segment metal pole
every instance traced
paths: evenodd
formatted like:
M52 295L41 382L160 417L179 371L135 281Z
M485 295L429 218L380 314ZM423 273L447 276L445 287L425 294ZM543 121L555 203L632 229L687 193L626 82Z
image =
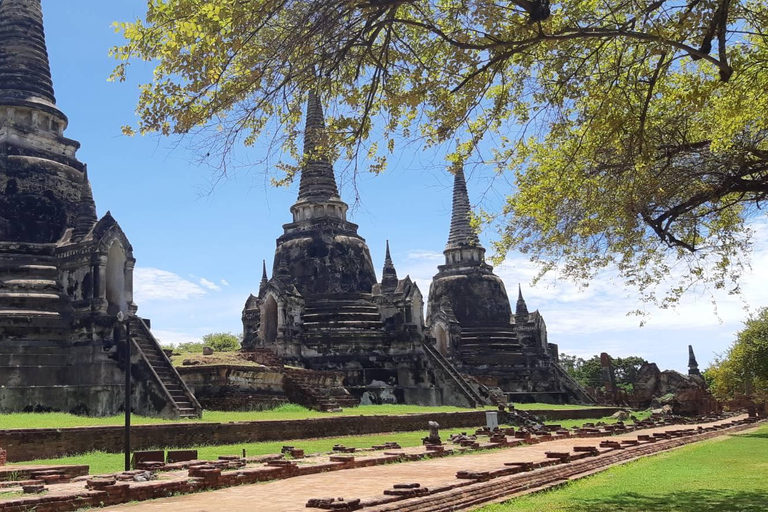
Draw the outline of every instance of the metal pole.
M131 446L130 433L131 411L131 349L130 326L130 318L125 322L126 332L126 361L125 384L125 399L124 403L125 415L125 471L131 470Z

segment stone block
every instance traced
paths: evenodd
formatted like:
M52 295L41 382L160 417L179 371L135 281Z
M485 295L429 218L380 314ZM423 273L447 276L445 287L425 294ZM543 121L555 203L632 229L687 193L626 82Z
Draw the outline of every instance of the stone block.
M166 462L170 464L172 463L185 462L197 460L198 456L198 450L169 450L166 458Z

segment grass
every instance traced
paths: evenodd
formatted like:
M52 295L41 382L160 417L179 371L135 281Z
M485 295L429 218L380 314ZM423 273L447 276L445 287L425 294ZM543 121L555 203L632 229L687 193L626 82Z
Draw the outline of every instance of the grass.
M182 367L185 360L197 361L201 365L211 365L224 364L242 366L250 366L259 367L264 366L248 360L243 356L241 352L215 352L211 355L203 355L202 352L175 352L171 359L173 365L177 367Z
M411 405L370 405L346 409L339 413L329 413L313 411L294 404L286 404L272 410L262 411L228 412L222 411L204 411L202 419L178 420L168 420L132 415L132 425L167 423L185 421L197 421L222 423L240 421L293 420L300 419L345 416L396 415L421 413L466 412L472 409L448 406L427 407ZM90 426L122 425L124 420L123 415L108 417L88 417L62 413L16 413L0 415L0 429L59 428ZM578 409L584 406L569 406L546 404L522 404L518 407L522 410L541 409ZM488 406L488 410L496 409Z
M563 511L586 512L638 511L651 512L671 511L686 512L718 512L725 511L762 512L768 508L768 425L755 432L711 440L613 468L599 474L569 484L559 489L515 499L503 504L484 507L479 512L546 512Z

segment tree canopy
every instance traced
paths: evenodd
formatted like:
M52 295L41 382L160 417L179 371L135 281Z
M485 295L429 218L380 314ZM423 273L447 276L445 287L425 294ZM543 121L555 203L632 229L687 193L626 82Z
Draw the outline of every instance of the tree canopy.
M588 387L600 388L604 387L604 378L602 370L601 357L597 355L585 360L585 359L563 353L559 357L560 363L569 374L583 386ZM637 381L639 370L647 361L639 356L629 356L622 358L611 358L617 386L628 391L632 391Z
M747 319L743 329L737 333L736 339L727 352L717 359L712 366L705 371L705 376L710 383L715 394L722 399L731 399L743 394L753 394L765 400L768 396L768 308L762 308Z
M259 0L149 0L145 19L116 24L127 42L111 51L118 62L112 79L123 80L131 60L151 61L156 66L153 80L141 88L138 131L171 134L203 133L207 140L203 156L224 173L237 145L251 146L278 133L279 148L301 161L297 143L302 101L308 89L315 89L333 106L326 148L379 173L404 140L419 139L425 147L448 145L448 168L454 170L477 158L498 173L515 177L503 209L477 215L499 229L495 246L500 258L513 248L566 277L585 283L606 267L613 268L646 299L668 306L698 282L735 292L749 253L751 234L748 224L765 204L768 187L768 7L763 0L559 0ZM278 182L290 182L298 167L284 164Z

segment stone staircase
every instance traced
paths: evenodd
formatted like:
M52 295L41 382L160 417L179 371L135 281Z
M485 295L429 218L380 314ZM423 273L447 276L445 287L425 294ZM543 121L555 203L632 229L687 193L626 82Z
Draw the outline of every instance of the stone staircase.
M596 398L591 394L577 381L560 365L554 362L551 362L552 371L557 375L566 386L571 394L575 396L580 401L584 403L597 403Z
M317 296L307 300L303 318L304 337L308 339L326 337L331 334L340 334L345 337L352 336L356 338L377 338L382 335L384 328L377 306L370 300L370 296L363 294L354 295L346 294L342 295Z
M462 328L460 353L459 358L467 364L472 365L492 364L493 361L502 362L500 358L521 356L523 349L512 326L468 326Z
M133 317L130 324L131 330L131 337L135 344L140 348L142 356L159 380L178 413L180 418L199 418L202 413L202 408L179 375L143 320L138 317Z
M64 339L69 333L69 323L68 314L71 310L68 298L60 282L52 244L23 244L6 242L0 244L0 339L6 340L30 337L49 339Z
M456 368L437 350L428 342L422 342L423 351L433 366L440 370L450 378L469 402L472 407L477 407L485 405L489 402L482 398Z
M308 370L293 370L287 369L284 378L284 388L286 395L291 402L301 405L310 409L326 412L336 412L344 408L359 406L359 400L349 394L347 390L341 387L323 388L318 385L317 377L329 372L319 372Z

